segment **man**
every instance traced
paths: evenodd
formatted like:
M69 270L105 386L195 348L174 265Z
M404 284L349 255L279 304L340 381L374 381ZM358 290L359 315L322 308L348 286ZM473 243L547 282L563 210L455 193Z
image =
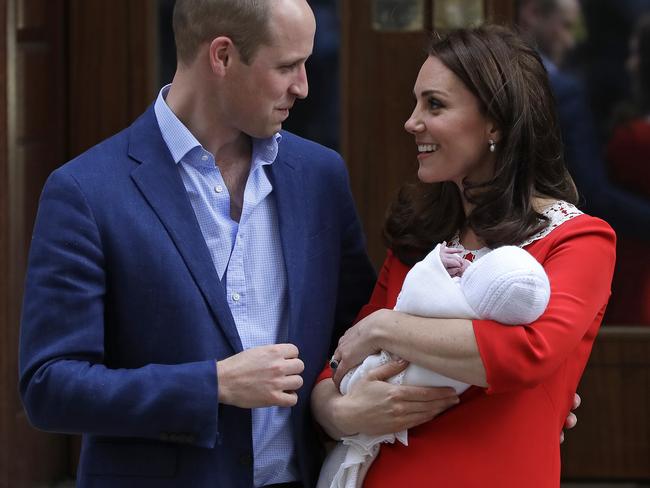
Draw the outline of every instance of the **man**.
M580 5L577 0L518 0L516 4L516 21L522 35L538 48L547 69L556 100L560 126L565 146L565 155L570 171L590 213L603 218L614 227L617 233L632 234L643 239L650 239L650 202L645 199L612 184L609 180L602 152L602 142L597 138L592 114L587 104L584 88L579 80L558 68L575 43L574 31L580 15Z
M319 451L308 407L311 388L327 358L332 340L340 335L369 296L374 280L342 160L336 153L280 130L295 101L309 93L304 64L312 50L316 22L305 0L178 0L173 17L179 64L173 82L133 125L53 172L43 190L30 253L22 321L20 352L20 389L28 416L35 426L48 431L84 433L77 481L79 486L192 487L311 486L318 473Z

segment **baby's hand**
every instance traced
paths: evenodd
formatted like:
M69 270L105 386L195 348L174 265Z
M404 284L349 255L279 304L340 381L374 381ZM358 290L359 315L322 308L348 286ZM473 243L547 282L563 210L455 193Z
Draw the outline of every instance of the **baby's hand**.
M470 262L460 256L464 249L462 248L452 248L447 246L446 242L443 242L440 249L440 257L443 264L451 277L461 276L470 264Z

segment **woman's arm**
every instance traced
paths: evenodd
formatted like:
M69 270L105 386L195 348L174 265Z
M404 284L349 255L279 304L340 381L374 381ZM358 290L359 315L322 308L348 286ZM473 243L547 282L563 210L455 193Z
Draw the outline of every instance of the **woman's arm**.
M455 379L481 386L488 386L488 394L510 391L537 385L560 367L568 357L578 354L586 361L609 295L615 257L615 235L609 226L601 220L582 215L564 224L543 239L533 244L539 247L544 258L543 265L551 284L551 297L545 313L534 323L524 326L505 326L490 320L442 320L403 316L395 312L382 310L360 322L343 336L333 357L342 361L334 380L339 381L347 370L359 363L366 355L383 348L413 362Z
M478 386L487 387L486 374L479 352L471 320L462 319L442 319L418 317L386 309L382 309L371 314L349 329L340 340L334 355L340 362L333 379L337 385L348 370L360 363L368 355L383 349L409 361L454 379Z

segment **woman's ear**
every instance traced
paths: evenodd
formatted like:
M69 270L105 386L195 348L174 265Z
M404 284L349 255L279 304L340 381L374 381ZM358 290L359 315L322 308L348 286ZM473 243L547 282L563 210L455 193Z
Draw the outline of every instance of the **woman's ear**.
M488 126L488 140L492 140L496 143L500 143L502 136L501 131L496 124L497 123L490 123Z

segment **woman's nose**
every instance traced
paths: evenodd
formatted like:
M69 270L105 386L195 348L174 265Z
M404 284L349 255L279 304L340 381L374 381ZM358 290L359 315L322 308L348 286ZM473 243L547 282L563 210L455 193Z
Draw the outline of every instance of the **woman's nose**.
M404 125L405 130L410 133L413 134L420 132L425 125L416 117L416 112L414 111Z

